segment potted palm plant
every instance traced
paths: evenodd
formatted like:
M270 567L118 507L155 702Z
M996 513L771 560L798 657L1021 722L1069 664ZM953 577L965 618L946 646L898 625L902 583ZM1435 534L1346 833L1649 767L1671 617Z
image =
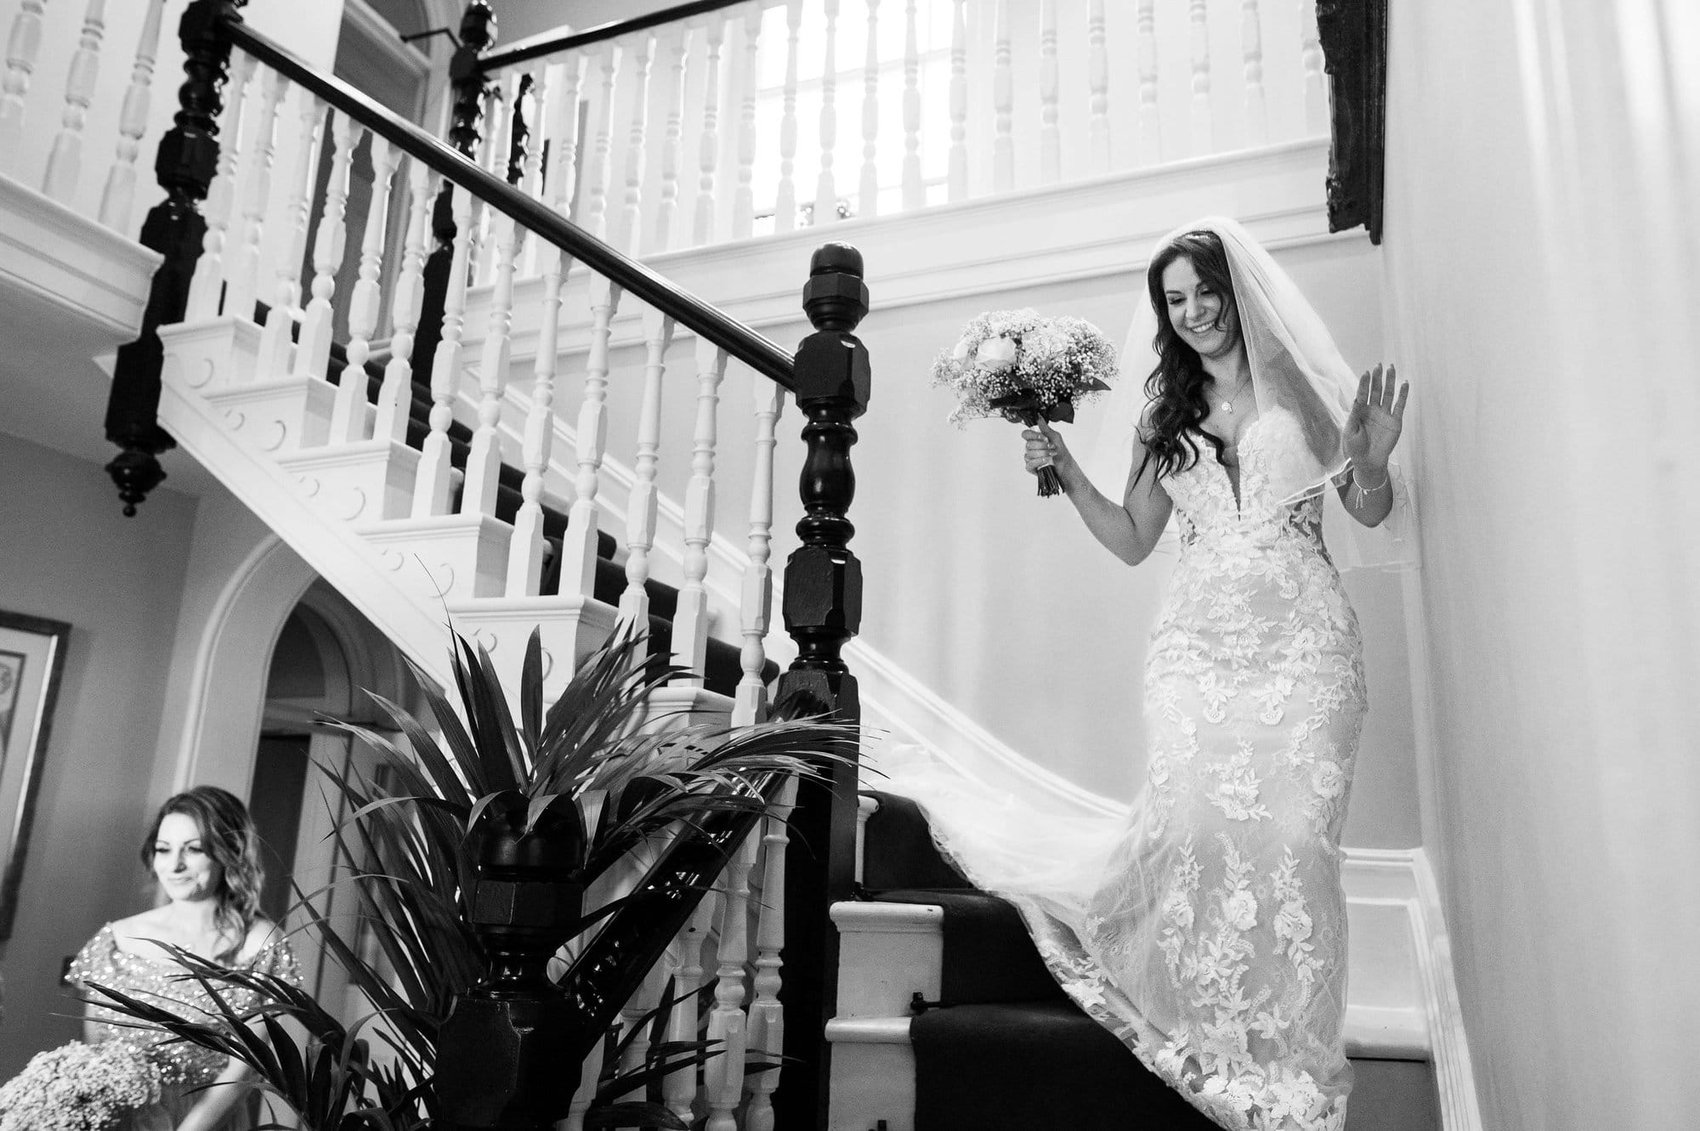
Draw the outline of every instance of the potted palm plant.
M310 935L372 1006L366 1016L347 1026L311 996L266 975L232 971L181 952L186 971L220 999L225 988L259 989L264 1005L210 1019L183 1019L154 1004L95 986L102 1004L243 1061L310 1131L368 1128L546 1128L563 1116L580 1081L560 1066L583 1063L609 1036L618 1014L713 884L729 853L770 810L784 783L854 754L855 729L816 718L791 718L781 703L766 722L734 729L646 718L651 692L682 673L663 657L646 656L642 636L622 630L586 659L556 701L544 707L541 635L529 638L517 691L518 720L487 652L457 635L453 666L460 711L415 670L429 713L423 719L380 697L373 699L406 743L353 723L330 721L381 754L381 772L365 776L326 770L350 815L336 833L343 874L336 882L356 891L367 939L346 938L303 897ZM666 1074L700 1064L718 1051L705 1042L654 1041L637 1069L606 1071L586 1126L688 1126L660 1104L629 1099ZM656 1021L674 1004L669 986Z

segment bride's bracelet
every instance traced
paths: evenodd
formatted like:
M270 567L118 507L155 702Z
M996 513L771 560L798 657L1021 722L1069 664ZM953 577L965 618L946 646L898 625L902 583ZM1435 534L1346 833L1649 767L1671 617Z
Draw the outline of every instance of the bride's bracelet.
M1353 507L1360 510L1369 496L1376 494L1390 485L1391 477L1390 471L1384 469L1384 477L1382 483L1370 488L1366 488L1362 485L1357 476L1357 469L1354 468L1351 475L1352 481Z

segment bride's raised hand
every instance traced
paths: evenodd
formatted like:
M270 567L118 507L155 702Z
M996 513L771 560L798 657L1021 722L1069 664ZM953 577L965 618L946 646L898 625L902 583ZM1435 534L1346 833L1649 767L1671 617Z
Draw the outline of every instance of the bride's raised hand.
M1370 469L1385 468L1402 432L1402 420L1409 393L1409 382L1399 386L1395 397L1396 375L1393 365L1378 365L1361 375L1359 387L1348 418L1343 427L1341 442L1342 454L1356 466Z
M1021 433L1026 442L1024 461L1028 473L1037 473L1039 469L1047 465L1055 467L1059 476L1067 482L1076 462L1063 439L1047 422L1041 421L1036 427L1026 429Z

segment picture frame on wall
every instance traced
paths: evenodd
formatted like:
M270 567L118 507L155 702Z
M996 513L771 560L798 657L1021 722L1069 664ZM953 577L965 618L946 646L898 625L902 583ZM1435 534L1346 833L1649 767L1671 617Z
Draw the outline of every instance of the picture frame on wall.
M65 622L0 610L0 940L11 936L38 787L47 750L72 626Z

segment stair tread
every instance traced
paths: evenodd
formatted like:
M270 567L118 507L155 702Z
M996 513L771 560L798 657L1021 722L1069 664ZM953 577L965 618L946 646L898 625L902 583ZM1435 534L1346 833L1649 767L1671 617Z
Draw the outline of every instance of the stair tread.
M867 790L862 793L878 801L880 807L868 817L864 837L863 886L870 891L913 888L945 889L952 888L972 890L973 885L938 852L919 806L910 798L877 790Z

